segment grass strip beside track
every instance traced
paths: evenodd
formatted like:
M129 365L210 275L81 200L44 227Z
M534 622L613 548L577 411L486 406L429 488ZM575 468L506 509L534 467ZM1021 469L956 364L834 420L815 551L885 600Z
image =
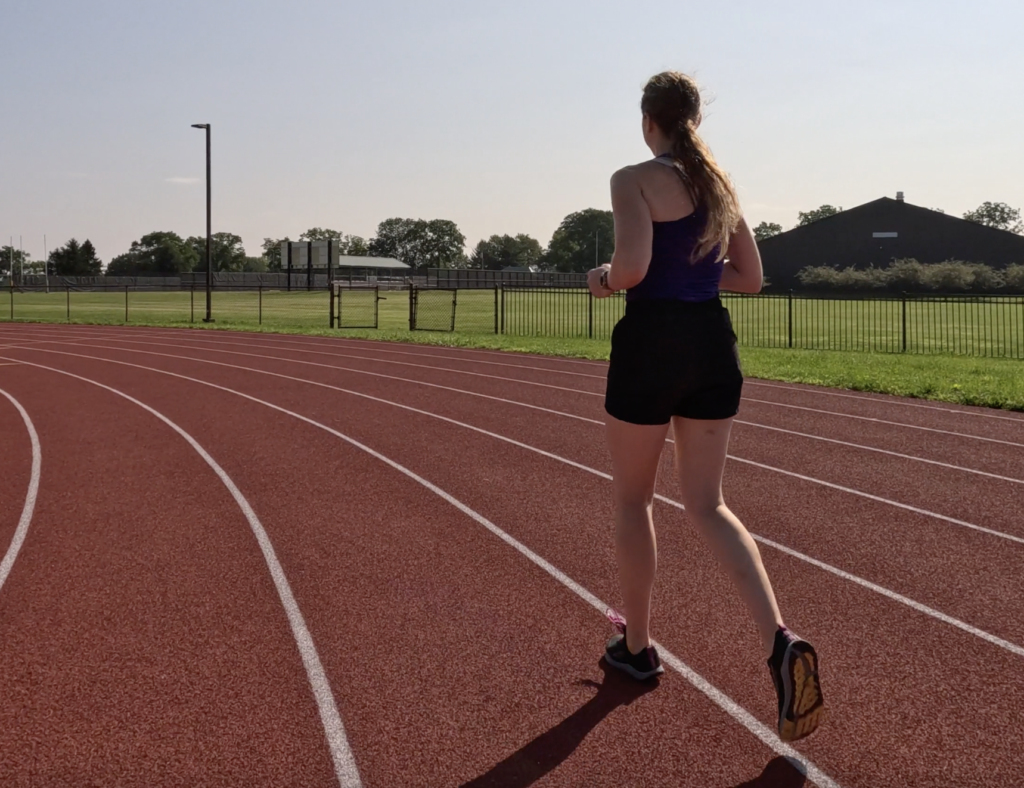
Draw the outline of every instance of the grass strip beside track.
M741 346L741 359L747 377L822 386L1024 412L1024 361L961 356L893 354L768 348ZM359 329L332 330L315 324L323 317L316 308L310 308L304 325L287 325L265 313L262 327L243 314L218 317L216 323L209 325L147 314L140 310L131 316L132 326L178 327L211 330L242 330L251 332L344 337L454 347L490 349L545 355L607 361L610 347L608 339L525 337L469 332L425 332L389 327L382 310L381 330ZM97 314L90 319L72 320L72 324L115 325L124 323L115 315ZM40 317L39 322L63 322L54 316Z

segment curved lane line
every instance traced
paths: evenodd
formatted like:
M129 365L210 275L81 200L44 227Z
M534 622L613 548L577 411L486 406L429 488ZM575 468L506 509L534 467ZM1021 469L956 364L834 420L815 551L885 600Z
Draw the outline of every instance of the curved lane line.
M607 370L607 362L579 359L522 354L506 351L464 348L441 348L429 345L414 345L426 351L447 349L453 351L453 355L425 352L395 351L381 346L388 344L407 344L384 341L360 340L344 337L310 337L308 342L302 342L288 335L265 336L251 335L254 340L278 341L291 347L329 347L333 344L358 350L394 353L470 363L497 363L472 360L458 357L470 353L499 356L506 359L523 358L593 366L597 369ZM1017 418L990 413L961 410L949 407L908 402L898 399L888 400L830 390L811 384L803 384L810 388L787 385L782 382L768 382L749 377L746 382L751 385L810 394L861 400L877 404L933 410L945 413L1009 421L1024 425L1024 417ZM541 370L554 373L579 374L557 369L532 367L506 362L502 366ZM605 375L582 375L604 379ZM257 347L274 347L269 345L256 344ZM158 329L161 336L166 336L164 330ZM104 334L109 332L94 332Z
M30 480L24 506L12 540L0 564L0 591L3 588L26 537L37 500L41 473L41 448L39 439L33 423L27 412L19 402L9 393L0 388L0 394L10 401L22 418L30 438L32 455Z
M900 406L939 411L943 413L988 418L1013 422L1024 425L1024 417L1016 417L1006 416L990 413L960 410L954 408L908 402L899 399L887 400L880 397L893 396L879 393L878 398L852 394L825 389L821 387L804 388L778 383L765 382L755 379L748 379L747 383L765 388L793 391L815 395L838 397L865 401L875 404ZM803 384L809 386L814 384Z
M312 419L251 395L206 381L162 370L114 361L115 363L164 374L217 389L265 406L323 430L366 453L423 486L484 527L593 607L603 615L609 606L536 553L471 508L429 481L393 460L348 436ZM661 645L657 645L663 661L685 677L690 683L777 754L792 760L811 781L822 788L839 788L838 784L797 751L780 740L777 734ZM125 394L102 384L63 370L25 361L24 364L71 376L112 391L150 411L189 441L229 485L230 481L220 468L186 433L156 411ZM245 501L238 492L235 500ZM341 781L344 786L359 784ZM248 518L251 511L245 503ZM236 490L233 485L228 489Z
M213 470L228 490L244 514L260 547L287 616L315 698L329 745L337 778L342 788L361 788L361 782L332 693L313 641L270 540L252 507L225 471L189 433L158 411L125 393L99 382L63 370L29 362L21 363L67 376L102 388L135 404L159 419L185 440ZM33 464L34 470L38 462L34 456ZM3 577L0 573L0 586Z
M728 459L754 466L909 511L1020 544L1024 544L1024 538L872 494L859 490L729 454ZM237 351L209 350L189 347L200 352L217 352L307 365L376 376L434 387L522 406L603 426L603 422L555 410L425 382L391 376L361 370L303 361L247 354ZM887 454L1019 484L1024 484L1024 480L1020 480L932 460L899 454L885 450L835 440L743 421L736 419L737 423L785 432L799 436L837 443ZM84 347L170 358L226 367L276 376L317 385L327 385L314 381L292 377L268 371L204 359L136 349L89 344ZM29 348L36 351L61 354L61 351L38 348ZM135 343L166 347L166 343Z
M291 347L275 347L267 345L259 345L268 349L275 349L288 352L296 352L340 358L346 358L374 363L397 365L432 370L436 372L458 374L591 396L604 397L604 393L587 391L533 381L462 370L388 359L371 358L321 350L308 350ZM948 435L956 437L1024 448L1024 443L1020 443L970 434L838 412L757 399L744 396L743 401L822 414L826 415L871 422L908 429ZM252 345L240 342L212 340L203 344L213 344L252 347ZM111 338L102 341L116 341L139 344L161 344L145 342L141 340ZM191 345L186 347L196 350L205 350L209 352L231 352ZM184 347L179 344L175 347Z
M934 618L1024 658L1024 647L1001 638L900 594L761 536L751 533L753 539L832 574ZM441 420L510 444L610 481L612 477L604 472L505 436L434 413L369 395L318 382L261 370L185 357L167 356L268 375L320 387L389 405L418 414ZM205 381L168 371L101 357L84 356L60 351L39 350L45 352L111 363L158 373L199 383L244 397L284 412L291 413L277 406L246 394ZM656 493L655 499L685 512L683 504ZM303 420L323 426L297 414L291 414ZM808 478L784 471L780 471L801 478ZM840 487L844 491L856 492Z

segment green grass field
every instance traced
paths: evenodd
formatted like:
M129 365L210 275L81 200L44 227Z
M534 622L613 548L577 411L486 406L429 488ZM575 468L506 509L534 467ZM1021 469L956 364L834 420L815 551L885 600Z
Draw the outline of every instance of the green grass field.
M794 340L814 349L788 349L788 305L785 299L727 300L741 344L744 370L748 376L1024 411L1024 362L1018 359L972 357L934 353L938 347L975 347L993 352L1001 346L1019 350L1024 333L1024 302L963 306L959 318L953 313L941 322L926 314L927 304L907 302L908 353L898 353L903 338L900 302L832 303L833 311L827 314L818 299L794 299ZM457 296L456 331L409 331L409 292L380 290L379 329L329 329L327 292L214 292L213 301L214 325L204 325L205 294L184 292L129 292L128 324L247 330L402 341L457 347L475 347L592 359L608 359L610 330L622 311L621 298L594 301L594 339L587 337L590 319L588 299L547 293L521 298L506 292L505 334L494 334L495 297L493 290L460 290ZM70 322L88 324L125 324L125 292L71 292ZM68 293L14 293L14 318L19 321L68 322ZM450 302L428 294L439 301L421 303L420 321L446 328L450 325ZM349 300L347 315L363 323L372 303L364 293ZM10 294L0 294L0 321L10 320ZM892 352L847 352L826 349L841 342L860 349ZM554 298L572 298L572 308L554 307ZM872 339L853 343L854 336Z

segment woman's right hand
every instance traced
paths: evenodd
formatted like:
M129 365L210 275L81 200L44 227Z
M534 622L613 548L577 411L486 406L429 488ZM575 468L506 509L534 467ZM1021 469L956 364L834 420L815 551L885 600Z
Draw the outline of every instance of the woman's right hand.
M601 278L604 271L610 271L610 264L605 264L589 271L587 275L587 280L588 286L593 297L598 298L603 298L611 295L615 292L601 284Z

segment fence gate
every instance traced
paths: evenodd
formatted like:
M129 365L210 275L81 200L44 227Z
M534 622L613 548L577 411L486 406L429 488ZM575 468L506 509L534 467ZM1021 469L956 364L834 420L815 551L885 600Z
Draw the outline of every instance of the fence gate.
M413 286L410 291L410 330L427 330L453 332L455 328L457 301L457 289L421 288Z
M348 328L368 328L377 329L379 314L378 305L380 300L378 287L349 287L336 282L331 300L331 326L341 329Z

